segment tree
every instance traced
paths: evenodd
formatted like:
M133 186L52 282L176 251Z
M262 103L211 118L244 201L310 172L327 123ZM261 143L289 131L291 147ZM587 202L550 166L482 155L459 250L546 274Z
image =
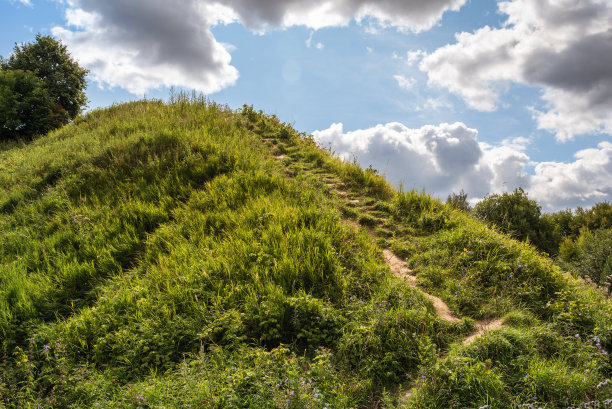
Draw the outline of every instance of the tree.
M474 207L473 212L474 216L498 227L502 232L510 234L518 240L527 240L540 249L550 254L556 254L561 238L556 235L552 224L545 218L541 218L541 208L535 200L530 200L522 188L518 188L513 193L493 194L486 197Z
M599 285L608 288L609 294L612 290L611 282L612 272L612 229L604 229L593 231L583 228L578 238L574 241L568 238L561 244L560 251L560 259L562 266L571 270L577 274L589 279Z
M68 113L51 98L46 90L42 81L35 76L32 72L19 70L0 70L0 140L13 139L20 137L29 138L37 134L45 133L65 123L68 118Z
M457 194L453 192L447 198L446 203L451 205L452 207L468 212L470 211L471 207L467 199L467 194L463 189Z
M36 77L42 81L44 88L53 102L63 108L67 113L64 124L75 118L87 101L85 93L87 70L79 66L79 64L71 58L66 46L52 37L38 34L34 43L15 45L13 54L6 60L2 61L2 69L7 70L16 70L31 71Z

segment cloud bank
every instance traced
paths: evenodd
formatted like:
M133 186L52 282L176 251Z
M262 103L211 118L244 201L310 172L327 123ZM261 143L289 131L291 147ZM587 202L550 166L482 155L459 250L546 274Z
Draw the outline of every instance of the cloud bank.
M461 96L473 108L484 111L495 110L500 95L506 90L510 83L518 83L541 87L545 107L543 111L533 109L539 128L555 132L558 140L562 141L570 139L579 134L598 132L612 134L612 3L608 0L513 0L499 3L499 11L509 17L502 28L496 29L486 26L472 33L463 32L456 35L456 43L439 48L422 60L419 68L428 74L429 84L443 87Z
M322 146L330 146L342 159L349 160L356 157L363 166L371 165L385 174L394 183L401 183L408 189L423 189L444 199L451 192L458 192L463 188L472 199L479 199L490 193L498 193L522 187L548 211L580 206L587 207L601 201L612 199L612 143L602 141L597 148L579 151L575 155L576 160L570 163L554 162L533 163L525 152L530 141L525 138L506 140L495 146L478 141L478 131L458 122L453 124L427 125L417 129L408 128L400 123L394 122L367 129L345 132L342 123L336 123L326 130L313 132L313 137ZM535 165L534 174L527 174L524 168L528 165Z
M231 64L231 56L227 49L216 40L210 29L213 25L237 22L258 33L271 29L304 26L316 30L324 27L343 26L354 20L360 22L365 19L380 26L419 31L431 28L447 10L458 10L466 0L330 0L322 2L307 0L227 0L223 1L203 0L59 0L66 5L67 27L54 27L51 32L66 43L75 57L91 71L92 78L100 84L122 87L135 94L142 94L150 89L171 85L188 87L207 93L213 93L235 83L239 73Z

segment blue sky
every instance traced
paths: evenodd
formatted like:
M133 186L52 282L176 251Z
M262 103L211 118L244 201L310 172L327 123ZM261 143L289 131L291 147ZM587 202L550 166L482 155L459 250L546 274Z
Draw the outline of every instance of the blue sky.
M439 197L464 189L473 200L521 186L548 211L579 206L587 207L612 198L612 28L612 5L606 0L511 0L507 1L423 0L332 0L324 2L301 0L145 0L97 2L93 0L0 0L0 56L9 56L14 43L32 41L36 33L51 34L65 42L77 60L91 70L87 92L90 109L143 97L168 98L168 87L203 90L211 99L237 108L246 103L291 123L347 159L355 157L365 166L372 165L408 188L424 189Z

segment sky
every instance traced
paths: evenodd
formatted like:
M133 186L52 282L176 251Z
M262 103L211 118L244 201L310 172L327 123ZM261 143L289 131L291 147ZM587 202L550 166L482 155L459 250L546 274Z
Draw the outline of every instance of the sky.
M88 70L88 110L145 97L167 99L170 88L201 91L212 100L236 109L245 104L279 117L343 158L375 167L396 185L427 192L442 199L463 189L473 203L491 193L511 192L520 186L548 212L612 200L612 0L227 0L0 0L0 55L7 58L16 43L32 42L36 33L52 35L66 44L73 57Z

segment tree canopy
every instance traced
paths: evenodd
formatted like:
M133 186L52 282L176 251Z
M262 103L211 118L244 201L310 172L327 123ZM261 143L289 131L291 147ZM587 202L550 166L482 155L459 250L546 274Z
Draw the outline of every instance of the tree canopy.
M87 101L85 93L87 70L81 67L69 54L66 46L52 37L38 34L34 43L15 45L13 54L7 59L0 59L0 67L2 74L2 101L0 105L1 131L2 138L29 137L66 124L78 114Z
M551 254L556 254L560 238L556 237L553 226L546 218L541 217L541 208L536 201L529 199L526 192L522 188L518 188L513 193L493 194L486 197L474 207L473 214L480 219L496 226L502 231L510 234L520 240L527 240L540 249Z
M60 126L67 121L68 113L51 99L42 82L32 72L19 70L0 70L0 125L0 139L11 139L17 135L28 138L34 135L43 133Z

